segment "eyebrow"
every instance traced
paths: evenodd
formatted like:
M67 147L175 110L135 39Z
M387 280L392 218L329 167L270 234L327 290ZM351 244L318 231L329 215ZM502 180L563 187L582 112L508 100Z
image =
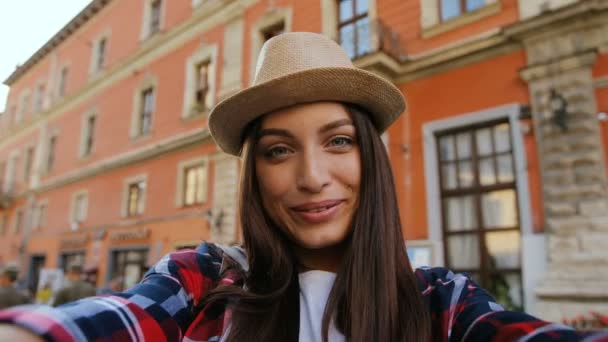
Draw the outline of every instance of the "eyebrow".
M268 128L264 129L261 129L258 134L257 137L258 140L265 136L270 135L274 135L281 136L289 138L294 138L293 134L286 129L274 128ZM319 129L319 133L324 133L333 129L343 126L349 125L354 126L350 118L348 118L337 120L324 125Z

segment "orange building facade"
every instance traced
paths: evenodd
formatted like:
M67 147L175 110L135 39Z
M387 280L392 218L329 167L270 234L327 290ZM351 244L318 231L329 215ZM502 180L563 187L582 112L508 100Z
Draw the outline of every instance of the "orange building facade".
M311 31L325 34L343 45L356 65L391 80L406 94L409 111L383 136L392 162L407 246L414 265L433 264L469 273L509 308L522 309L555 320L592 310L608 312L605 286L608 257L600 246L608 246L608 197L606 190L608 143L608 1L600 0L193 0L95 0L4 81L11 89L0 123L0 169L2 180L0 219L0 264L18 264L30 287L35 288L40 268L62 268L77 262L94 271L98 287L120 276L127 287L137 281L147 267L168 252L194 246L203 240L234 244L240 240L236 215L239 160L221 153L212 141L207 128L207 112L217 102L252 83L257 54L266 39L287 31Z

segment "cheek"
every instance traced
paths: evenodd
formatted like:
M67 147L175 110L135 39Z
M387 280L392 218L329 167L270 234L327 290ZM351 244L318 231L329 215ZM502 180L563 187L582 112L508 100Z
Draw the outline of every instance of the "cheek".
M361 169L360 162L359 153L354 153L347 156L341 160L334 163L334 165L340 166L336 173L337 176L343 184L350 188L354 191L358 191L361 180Z
M293 184L290 178L290 173L276 165L271 166L258 166L256 169L257 175L257 179L262 197L266 201L271 201L271 203L283 197L290 189L290 184Z

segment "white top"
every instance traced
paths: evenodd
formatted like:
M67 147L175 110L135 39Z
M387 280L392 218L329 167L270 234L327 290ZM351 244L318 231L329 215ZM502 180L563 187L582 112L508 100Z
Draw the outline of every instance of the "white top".
M337 274L329 272L316 270L299 273L300 299L300 319L299 342L322 342L322 321L326 303L335 280ZM336 328L332 319L329 329L329 342L344 342L345 338Z

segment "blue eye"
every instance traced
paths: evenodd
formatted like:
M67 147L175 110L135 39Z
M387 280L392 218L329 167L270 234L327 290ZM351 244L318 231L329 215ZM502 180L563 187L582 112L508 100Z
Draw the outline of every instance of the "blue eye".
M341 147L345 147L349 146L353 144L353 140L350 138L343 136L333 138L330 142L330 146Z
M276 159L281 157L288 153L289 153L289 151L286 147L282 146L279 146L271 148L264 153L264 156L269 159Z

